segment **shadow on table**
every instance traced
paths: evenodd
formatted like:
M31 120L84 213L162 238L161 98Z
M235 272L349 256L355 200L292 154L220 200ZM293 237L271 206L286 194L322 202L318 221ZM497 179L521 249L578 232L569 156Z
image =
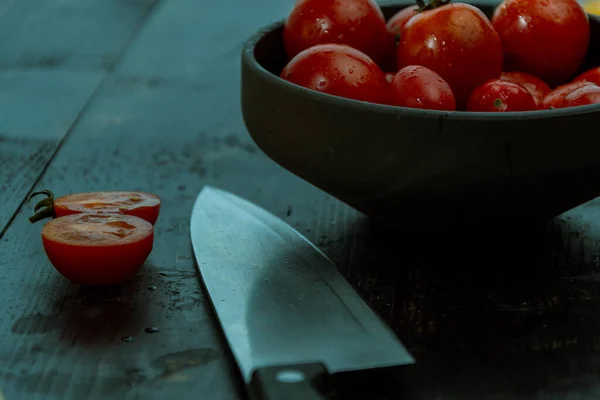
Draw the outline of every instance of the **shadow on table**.
M72 346L103 346L134 340L134 336L144 331L144 324L147 320L146 302L141 299L144 289L140 288L141 275L129 282L117 286L99 287L81 286L77 292L62 301L74 303L68 309L70 313L65 322L60 337L61 341L70 341Z
M358 221L352 232L356 246L351 257L338 264L348 279L393 328L418 360L411 373L411 381L423 398L464 399L556 399L567 393L578 398L592 398L600 388L600 356L600 279L596 262L600 257L595 238L583 233L583 228L558 219L549 223L524 225L517 222L512 227L465 230L442 234L401 235L363 219Z

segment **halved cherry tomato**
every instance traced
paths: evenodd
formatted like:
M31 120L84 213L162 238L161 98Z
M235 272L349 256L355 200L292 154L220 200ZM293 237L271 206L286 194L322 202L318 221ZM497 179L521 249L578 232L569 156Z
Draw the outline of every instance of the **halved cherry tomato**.
M600 85L600 67L596 67L588 70L584 72L579 75L574 79L573 80L574 82L581 81L586 81L594 83L598 85Z
M588 85L573 91L567 95L565 97L562 104L562 108L568 107L572 107L592 104L596 104L600 103L600 86L594 85Z
M159 215L161 203L160 199L157 195L143 192L129 191L113 191L91 192L78 193L66 195L55 199L53 193L48 190L42 190L44 191L32 193L31 198L39 194L44 194L48 197L40 201L35 207L35 211L42 210L31 218L32 222L51 216L58 217L72 214L85 213L89 213L102 214L106 213L113 214L113 213L137 216L154 225Z
M139 269L152 251L154 234L153 225L142 219L131 215L107 214L73 214L53 219L45 224L41 231L43 247L52 265L65 277L77 284L96 286L119 284L131 278Z
M535 100L538 107L542 104L544 97L552 90L545 82L533 75L521 72L516 72L503 72L500 79L520 84L526 88L533 96Z
M395 74L390 86L390 100L392 105L413 108L454 111L456 110L456 104L454 96L449 84L433 71L423 66L406 66Z
M537 107L533 96L525 87L520 84L499 79L494 79L485 83L474 90L469 99L467 110L478 112L500 112L523 111L529 111L537 109Z
M585 81L578 81L572 82L559 86L546 95L542 103L541 109L546 109L561 108L564 98L570 93L578 89L588 85L594 85L594 83Z

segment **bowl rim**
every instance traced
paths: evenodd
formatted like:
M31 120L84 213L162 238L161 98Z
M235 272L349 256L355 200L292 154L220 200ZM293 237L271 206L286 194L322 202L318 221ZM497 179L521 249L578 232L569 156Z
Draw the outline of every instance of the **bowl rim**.
M265 36L283 27L286 19L282 19L263 26L253 33L244 43L242 47L242 63L261 75L261 77L284 90L299 96L327 104L349 108L359 111L371 112L390 115L396 117L415 117L439 119L480 121L485 120L498 122L566 117L600 112L600 104L593 104L560 109L538 110L515 112L489 112L447 111L422 109L380 104L346 98L313 90L285 80L265 69L258 61L255 56L255 47ZM382 8L401 6L405 4L385 4ZM588 14L588 17L600 21L599 17Z

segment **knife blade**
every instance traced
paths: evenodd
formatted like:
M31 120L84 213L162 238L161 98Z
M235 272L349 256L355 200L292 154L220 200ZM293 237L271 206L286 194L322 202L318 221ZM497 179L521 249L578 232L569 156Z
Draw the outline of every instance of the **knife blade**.
M344 278L326 255L288 224L256 205L229 192L205 185L195 201L190 222L190 233L196 264L228 343L245 381L248 394L259 400L287 399L315 400L329 398L319 390L328 383L328 376L339 372L356 371L413 364L415 360L387 325L378 317Z

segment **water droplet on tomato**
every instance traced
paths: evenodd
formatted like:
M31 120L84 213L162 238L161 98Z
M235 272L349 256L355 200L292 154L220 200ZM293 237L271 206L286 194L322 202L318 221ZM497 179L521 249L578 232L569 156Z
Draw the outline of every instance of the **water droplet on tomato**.
M354 68L349 68L348 71L349 74L353 74L354 72Z
M326 84L327 83L323 80L319 82L318 86L320 87L324 87Z

